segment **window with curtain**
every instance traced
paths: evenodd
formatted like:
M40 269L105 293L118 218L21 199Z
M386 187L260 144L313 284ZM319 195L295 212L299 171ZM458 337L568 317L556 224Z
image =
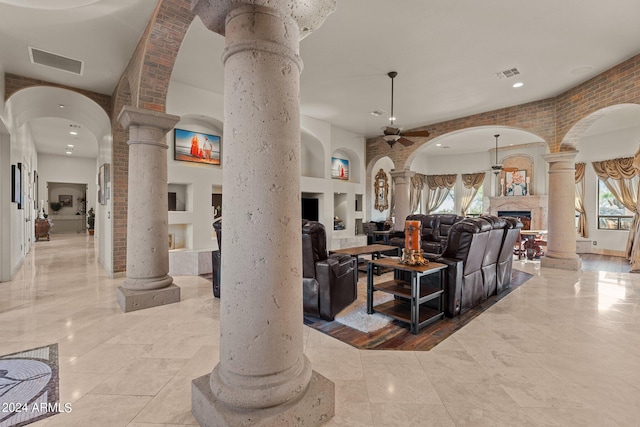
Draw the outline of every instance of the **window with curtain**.
M622 202L616 198L612 191L608 188L605 181L598 179L598 228L609 230L630 230L633 220L634 212L626 208ZM638 175L631 179L630 185L637 190L638 186Z
M480 186L476 194L472 200L466 213L467 216L476 217L482 215L483 211L483 186Z
M454 213L455 205L455 197L454 190L455 189L451 188L444 201L434 210L430 213L438 214L449 213Z
M637 204L638 184L638 175L637 170L633 165L634 157L628 157L591 163L598 178L598 228L613 230L634 230L633 226L638 220ZM635 232L629 234L628 246L633 242Z

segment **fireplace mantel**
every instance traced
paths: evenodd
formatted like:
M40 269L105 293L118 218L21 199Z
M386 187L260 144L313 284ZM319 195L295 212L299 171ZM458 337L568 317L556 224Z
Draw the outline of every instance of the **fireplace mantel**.
M531 211L531 228L537 230L543 230L547 229L548 210L548 195L532 195L530 196L509 196L489 197L489 203L490 207L488 212L492 215L497 216L498 211Z

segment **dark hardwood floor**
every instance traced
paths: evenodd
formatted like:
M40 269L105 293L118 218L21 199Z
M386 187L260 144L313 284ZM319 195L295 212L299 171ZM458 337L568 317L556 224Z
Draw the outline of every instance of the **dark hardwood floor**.
M461 315L454 318L445 318L422 329L415 335L410 333L406 324L395 321L383 328L373 332L366 333L349 327L335 321L326 321L308 317L304 319L306 325L360 349L383 349L387 350L424 351L429 350L458 330L531 278L530 274L513 269L511 287L499 296L492 296L484 302Z

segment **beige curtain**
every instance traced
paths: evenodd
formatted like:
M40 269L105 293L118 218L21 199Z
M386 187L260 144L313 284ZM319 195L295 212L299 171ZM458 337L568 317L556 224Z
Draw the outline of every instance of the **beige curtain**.
M628 259L632 261L632 249L634 245L639 218L638 199L638 187L637 180L631 180L640 172L634 165L634 157L629 157L603 161L599 162L593 162L593 167L599 179L602 180L617 200L621 202L625 208L635 213L633 220L632 226L630 230L625 253Z
M426 183L429 189L427 197L427 213L429 213L436 209L443 203L457 179L457 174L452 174L448 175L426 175Z
M420 206L420 202L422 197L422 192L424 188L425 184L425 175L421 174L416 174L411 178L410 197L410 211L416 214Z
M575 163L575 210L579 212L578 225L577 232L579 236L586 238L588 235L586 213L584 205L585 181L584 179L586 167L586 163Z
M628 246L628 250L627 254L630 259L632 273L640 273L640 221L639 217L640 209L640 185L636 197L636 213L630 234L633 233L635 237L630 246L630 252L629 249L629 243ZM637 174L640 175L640 146L634 156L632 164L635 169Z
M461 215L466 216L467 211L470 205L477 193L479 189L483 184L485 177L485 171L480 173L468 174L462 174L462 181L464 187L462 191L461 204Z

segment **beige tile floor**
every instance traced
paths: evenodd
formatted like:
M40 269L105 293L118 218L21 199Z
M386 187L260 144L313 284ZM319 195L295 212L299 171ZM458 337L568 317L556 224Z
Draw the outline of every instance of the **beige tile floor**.
M575 272L541 269L538 262L516 262L515 267L534 274L533 278L430 352L361 351L304 326L305 350L315 370L336 382L336 414L329 426L640 426L640 275L591 271ZM18 274L11 282L0 284L0 355L56 342L60 345L60 401L72 403L72 413L56 415L32 425L41 426L125 426L136 427L197 425L190 412L190 380L210 371L218 361L219 303L212 295L210 282L200 277L175 277L183 295L181 303L125 314L116 305L115 290L123 279L110 279L96 261L94 250L94 237L56 234L50 242L36 242Z

